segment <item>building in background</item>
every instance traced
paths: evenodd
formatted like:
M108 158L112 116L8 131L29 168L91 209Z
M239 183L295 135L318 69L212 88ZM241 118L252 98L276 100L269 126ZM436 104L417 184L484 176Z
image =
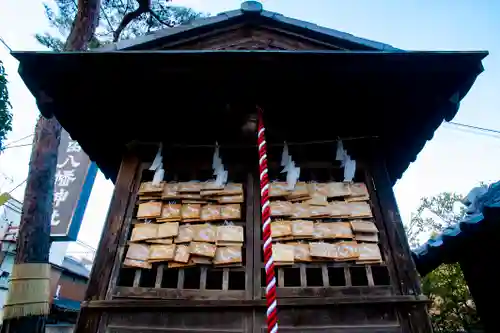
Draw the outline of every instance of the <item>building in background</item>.
M7 298L9 277L12 271L15 257L15 252L17 237L21 215L22 203L11 197L4 205L0 206L0 239L1 243L0 258L0 323L3 312L3 307Z
M51 290L53 297L51 304L51 311L47 322L46 333L68 333L72 332L80 309L80 304L84 297L87 286L90 271L80 260L70 257L65 257L61 267L52 264L51 279Z
M86 285L81 283L88 278L91 265L87 261L85 264L79 263L79 259L73 259L65 257L71 242L52 242L49 260L52 266L51 277L51 287L52 295L56 295L58 286L60 286L59 294L64 294L69 293L70 296L64 298L72 301L58 301L52 304L54 309L59 309L61 302L74 305L79 303L83 299L83 295ZM3 307L7 298L8 290L9 278L13 268L16 251L16 243L21 217L22 203L14 198L10 198L5 204L0 206L0 243L1 247L0 254L0 324L2 320ZM71 279L79 287L70 287L69 280ZM94 250L89 247L86 251ZM71 291L72 289L80 291Z

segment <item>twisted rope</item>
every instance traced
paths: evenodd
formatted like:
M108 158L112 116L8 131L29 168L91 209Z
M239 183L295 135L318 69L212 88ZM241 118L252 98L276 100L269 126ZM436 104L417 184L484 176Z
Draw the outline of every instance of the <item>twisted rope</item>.
M271 220L270 216L269 185L267 155L267 150L265 138L265 131L262 114L262 109L257 106L258 116L258 133L257 138L259 158L259 171L260 177L261 199L262 228L264 244L263 247L266 277L266 290L267 312L267 319L268 333L278 333L277 312L276 287L276 282L273 257L272 253Z

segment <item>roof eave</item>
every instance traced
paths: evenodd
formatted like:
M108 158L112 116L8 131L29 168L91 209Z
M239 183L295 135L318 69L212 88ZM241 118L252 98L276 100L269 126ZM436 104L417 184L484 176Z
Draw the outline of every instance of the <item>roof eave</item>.
M425 59L447 56L445 64L441 61L433 66L440 68L445 65L458 67L469 72L470 78L464 81L461 87L454 87L455 91L448 91L441 97L447 109L439 112L439 119L434 119L431 124L426 126L426 133L431 133L423 140L429 140L437 127L442 123L443 119L452 119L458 108L458 102L467 92L476 78L483 69L481 65L477 65L486 56L487 52L469 52L453 53L450 58L449 52L392 52L388 53L372 52L353 52L333 51L307 52L275 51L271 52L259 51L155 51L137 52L121 51L105 54L100 54L85 52L81 54L69 53L56 54L44 52L18 52L12 53L28 71L22 75L29 88L40 102L40 93L39 88L43 88L39 83L48 84L46 72L47 68L55 66L60 70L65 67L82 70L85 60L99 58L111 63L116 63L116 57L120 57L122 63L128 66L133 66L129 59L143 56L142 63L150 63L155 57L163 61L169 57L173 61L165 61L177 70L183 67L188 68L200 75L195 69L194 61L198 62L199 67L208 70L213 66L206 66L207 63L223 65L226 70L231 67L227 59L239 59L239 64L243 60L265 54L266 63L269 62L269 56L276 54L281 54L279 65L285 65L287 59L290 67L290 56L310 57L315 54L316 60L307 61L322 71L326 68L321 64L318 68L317 60L321 58L330 61L326 56L335 55L340 58L365 57L369 56L377 58L393 59L396 65L402 63L397 58L416 61L416 57ZM399 153L409 155L404 158L407 162L398 166L390 175L393 182L397 180L422 148L426 141L420 142L410 147L404 142L394 140L402 146L397 148ZM99 166L108 177L114 179L116 175L117 165L103 165L99 162ZM454 63L453 58L465 58L464 62ZM362 69L361 63L356 63L353 67L358 71ZM341 62L343 69L350 67ZM115 70L122 72L122 65ZM365 63L373 64L373 59ZM95 66L88 67L89 63L87 61L87 68L95 68ZM72 64L71 59L78 62ZM388 65L385 59L383 63ZM35 77L30 77L33 73Z

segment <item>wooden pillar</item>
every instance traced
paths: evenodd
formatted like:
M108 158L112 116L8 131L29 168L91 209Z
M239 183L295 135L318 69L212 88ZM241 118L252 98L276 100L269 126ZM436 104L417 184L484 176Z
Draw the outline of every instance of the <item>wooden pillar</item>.
M122 228L130 224L130 214L127 214L127 207L131 206L129 203L133 200L140 184L139 174L140 166L140 162L137 156L132 153L128 153L123 159L115 184L115 188L99 245L97 250L93 267L91 273L85 299L87 301L105 299L111 278L116 256L121 246L120 237L123 233ZM101 313L82 306L75 330L75 333L94 333L99 331L101 323Z
M396 274L397 284L399 288L398 292L404 295L413 295L418 296L422 294L419 276L412 258L408 242L387 170L386 165L384 160L375 157L370 164L370 168L373 179L373 186L375 189L379 203L380 210L384 223L385 231L391 253L391 257L393 268ZM405 308L400 308L400 318L402 326L404 332L432 332L430 321L425 304L420 304Z
M392 251L394 264L396 268L398 276L400 290L403 295L417 295L421 294L420 281L415 265L411 256L409 245L391 184L384 161L377 160L373 165L372 172L374 184L379 202L379 205L386 229L388 241Z

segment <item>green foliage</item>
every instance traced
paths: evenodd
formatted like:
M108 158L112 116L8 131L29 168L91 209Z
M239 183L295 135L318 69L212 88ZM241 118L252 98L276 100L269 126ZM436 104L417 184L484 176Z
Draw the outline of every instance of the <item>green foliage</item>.
M9 95L7 87L7 75L4 68L3 64L0 60L0 152L4 149L3 143L6 138L7 133L12 130L12 116L11 109L12 107L9 100Z
M461 204L463 197L455 193L444 192L432 197L427 198L427 197L421 199L421 203L416 212L412 214L410 224L405 227L409 243L412 248L419 246L419 237L424 233L428 233L432 234L441 232L443 229L460 221L465 216L465 208L463 204Z
M459 264L444 264L422 278L422 289L432 302L430 313L434 331L439 333L462 332L479 326L479 320L474 303ZM440 233L445 227L455 224L465 216L465 208L461 203L463 197L455 193L444 192L433 197L423 198L417 210L412 216L410 223L406 228L408 239L412 247L418 246L424 237Z
M170 0L151 0L151 10L158 15L162 22L154 18L148 13L142 14L127 25L121 34L121 39L125 39L134 38L162 28L184 24L189 24L192 20L205 15L188 8L169 5ZM77 12L77 0L54 0L56 7L54 8L46 3L44 4L46 16L52 29L58 30L58 34L54 34L50 32L35 35L36 39L43 45L54 51L62 51L65 41L71 30L73 21ZM125 15L137 9L139 4L134 0L101 0L100 22L95 35L90 44L89 48L95 48L103 45L112 42L114 33Z
M440 333L468 331L479 326L479 318L473 301L461 269L459 263L442 265L422 279L422 289L432 302L430 310L432 324L435 332Z

